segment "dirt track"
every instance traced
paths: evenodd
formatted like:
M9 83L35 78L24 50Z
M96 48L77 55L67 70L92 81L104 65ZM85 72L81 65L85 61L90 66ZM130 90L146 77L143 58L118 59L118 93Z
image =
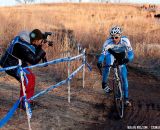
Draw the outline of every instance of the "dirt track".
M116 114L113 108L113 95L105 95L101 89L101 78L96 69L93 69L92 73L86 75L86 84L85 88L82 88L82 81L80 80L76 82L76 86L72 84L71 93L72 91L71 104L67 103L67 91L66 86L59 87L59 88L37 99L38 104L33 111L33 117L32 115L31 125L33 130L85 130L83 129L92 130L123 130L127 129L127 126L132 128L142 126L146 126L149 130L153 126L158 126L160 130L160 88L160 82L152 77L148 75L144 75L140 73L133 70L129 70L129 93L132 100L133 106L132 108L126 110L124 119L118 120ZM0 113L1 117L6 114L8 109L11 107L18 97L18 93L19 89L14 79L9 79L11 78L5 75L0 77ZM28 129L27 121L25 112L18 110L17 111L14 116L5 126L2 130L24 130ZM46 79L40 78L38 85L42 87L46 85ZM7 97L4 95L9 95Z

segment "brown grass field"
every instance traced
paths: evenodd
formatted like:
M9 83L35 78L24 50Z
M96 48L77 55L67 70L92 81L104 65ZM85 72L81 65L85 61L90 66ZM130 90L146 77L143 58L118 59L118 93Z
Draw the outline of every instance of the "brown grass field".
M86 3L76 4L62 3L60 4L51 4L29 5L10 7L0 7L0 47L6 48L11 39L23 30L31 30L38 28L43 31L50 31L56 33L50 39L54 41L53 47L49 47L46 49L48 60L67 56L66 52L70 51L72 55L77 55L76 43L80 43L87 51L89 63L93 65L94 70L92 74L86 72L86 85L87 87L82 90L81 73L72 81L72 86L77 86L77 88L73 88L72 99L72 104L67 104L66 94L67 90L56 89L55 91L59 91L57 95L52 92L49 93L48 98L46 95L39 100L39 107L33 111L34 115L31 123L33 130L82 130L86 129L89 130L125 130L127 125L160 125L159 118L159 85L160 85L157 77L160 76L160 22L159 20L148 16L149 12L140 8L140 5L114 4L110 4L106 3L102 4L97 4ZM123 34L129 37L130 41L135 53L135 59L130 65L133 72L130 73L131 95L134 99L136 107L129 111L124 120L120 121L117 121L106 118L107 113L110 109L112 98L102 94L100 76L94 65L95 65L97 60L94 56L100 54L102 46L109 34L109 28L114 25L119 25L124 29ZM38 89L43 89L67 77L67 63L62 63L60 64L40 69L38 68L33 70L37 76L37 83L36 91L41 91ZM0 77L0 118L4 115L18 97L19 89L17 86L18 83L12 78L3 73ZM23 122L26 118L25 112L17 111L14 117L2 130L26 130L28 127L27 122ZM155 110L150 110L150 106L145 109L147 104L155 103ZM72 63L73 70L78 67L81 61ZM141 75L141 69L148 72ZM156 76L156 80L149 74ZM143 107L138 107L140 103ZM151 86L153 90L149 90ZM8 94L7 98L4 94ZM75 92L80 91L80 94ZM6 104L2 107L1 104Z
M35 28L39 28L43 31L54 31L54 29L63 30L61 29L69 30L67 29L73 30L75 38L77 42L83 45L83 47L87 48L89 52L100 53L101 48L108 35L108 31L112 25L121 25L124 31L124 35L128 36L134 49L136 58L135 57L134 63L149 67L153 66L153 61L155 66L159 65L159 60L160 52L159 54L160 45L160 41L159 37L160 31L160 22L153 18L148 17L148 12L141 9L139 5L127 5L105 4L55 4L33 5L24 6L8 7L0 8L1 27L0 30L0 44L7 45L10 40L22 30L31 30ZM59 52L59 49L55 50Z

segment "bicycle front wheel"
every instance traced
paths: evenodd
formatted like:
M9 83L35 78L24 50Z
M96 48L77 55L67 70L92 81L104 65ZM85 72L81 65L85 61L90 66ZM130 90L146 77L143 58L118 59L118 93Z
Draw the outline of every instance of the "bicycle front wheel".
M124 102L123 93L121 85L121 81L119 80L120 81L115 81L114 86L114 97L116 109L119 117L122 118L123 118L124 114Z

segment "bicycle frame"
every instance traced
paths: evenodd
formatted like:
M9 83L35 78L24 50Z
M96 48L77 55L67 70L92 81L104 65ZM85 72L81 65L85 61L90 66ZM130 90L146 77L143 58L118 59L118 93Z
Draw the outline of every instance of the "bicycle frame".
M114 63L112 67L114 69L113 82L114 97L114 98L116 109L120 118L123 118L124 112L124 100L123 95L122 82L120 76L119 65L115 63Z
M114 98L116 109L120 118L123 118L124 114L124 100L123 93L122 84L122 80L120 75L120 71L118 61L117 62L118 58L117 59L116 61L116 57L114 57L115 59L114 63L109 67L112 67L114 71L113 78L113 86L114 94ZM107 45L104 50L104 52L109 50L107 49L111 49L115 48L115 53L119 53L119 54L124 52L125 53L126 53L126 46L124 46L121 44L116 45L112 44L108 45ZM124 57L120 57L123 58L125 58L125 54ZM119 50L116 48L120 48ZM102 73L101 69L100 72L101 73Z

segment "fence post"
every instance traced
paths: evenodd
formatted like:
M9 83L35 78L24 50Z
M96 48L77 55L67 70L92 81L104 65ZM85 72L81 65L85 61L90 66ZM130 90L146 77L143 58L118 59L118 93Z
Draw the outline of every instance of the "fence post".
M84 48L83 55L83 65L84 63L83 70L83 89L85 85L85 68L86 56L85 57L86 50Z
M18 62L19 61L20 75L22 87L23 94L27 99L26 94L26 92L24 91L26 91L24 83L24 78L23 73L24 75L21 65L22 67L22 62L19 58ZM30 121L29 112L28 103L25 101L26 112L28 121L29 129L29 130L33 130L31 128Z
M70 103L70 97L71 93L69 92L71 91L70 88L71 90L70 79L68 82L68 103ZM70 64L71 64L69 60L68 65L68 78L70 75ZM70 59L70 51L68 51L68 56Z
M79 55L80 49L80 43L77 44L78 55Z

